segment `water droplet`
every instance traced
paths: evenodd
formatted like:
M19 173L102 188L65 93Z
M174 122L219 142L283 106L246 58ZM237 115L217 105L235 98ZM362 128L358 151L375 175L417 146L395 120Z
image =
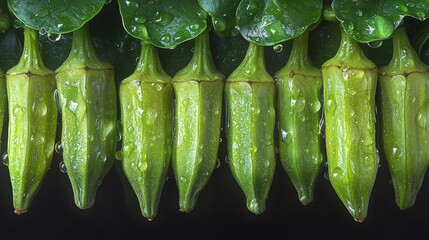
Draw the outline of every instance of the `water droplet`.
M327 107L332 113L335 112L336 108L336 101L332 99L328 99L327 103Z
M359 9L358 8L355 12L357 16L361 17L363 14L363 12Z
M122 151L117 151L115 154L115 159L121 161L123 156L122 155Z
M398 149L399 148L395 147L393 148L392 149L392 154L395 155L397 154Z
M352 32L354 28L354 24L351 22L344 22L344 26L346 30L350 32L351 30Z
M105 4L107 4L111 3L112 0L105 0Z
M213 17L213 26L216 31L221 32L225 30L226 28L226 23L225 19L216 17Z
M221 137L219 139L219 143L221 143L223 141Z
M221 163L220 160L221 159L216 159L216 163L215 168L219 168Z
M281 44L277 44L273 46L273 48L274 52L279 53L283 51L283 45Z
M144 16L137 16L133 19L134 21L135 22L140 24L144 24L147 20L148 19Z
M407 5L406 6L411 8L416 6L415 5L413 2L409 2L405 4Z
M165 43L169 43L171 40L171 35L168 33L164 34L161 36L161 42Z
M383 42L382 40L378 40L376 41L368 42L367 45L372 48L378 48L382 46Z
M157 13L156 11L153 22L158 25L163 26L165 26L172 22L172 21L174 17L173 15L167 12L163 11L158 11Z
M135 61L137 64L140 60L140 57L136 57Z
M24 25L24 23L18 19L15 19L13 22L13 26L15 29L22 28Z
M341 168L337 167L335 168L334 169L332 175L332 176L334 179L341 178L343 176L344 172Z
M246 9L249 15L253 15L256 11L258 9L258 5L257 2L253 1L251 2L249 2L251 3L247 5Z
M48 32L43 28L42 27L39 31L39 34L43 36L44 35Z
M325 171L323 175L326 180L329 180L329 175L328 171Z
M420 21L424 21L426 17L425 13L422 11L418 11L416 14L416 15Z
M185 177L181 176L179 178L180 181L186 183L187 181L187 179Z
M67 171L67 169L65 164L62 160L59 164L59 168L62 173L66 173Z
M427 109L424 107L422 107L418 112L416 118L417 125L422 128L426 129L428 127L427 124Z
M55 89L54 94L54 98L57 105L57 107L60 114L62 110L60 100L58 89Z
M146 3L149 5L153 5L154 3L154 1L150 0Z
M296 101L295 106L298 111L303 111L306 105L306 101L301 95Z
M35 17L42 18L43 18L47 16L51 11L50 9L46 8L42 8L40 11L35 14L37 16Z
M8 156L7 152L6 152L2 154L2 163L6 166L8 166Z
M200 25L198 23L193 23L195 24L191 24L189 27L189 30L193 32L195 32L199 30L200 29Z
M56 152L60 155L64 154L63 153L63 149L62 144L60 141L56 143L55 144L54 148L55 152Z
M321 107L321 102L317 100L313 103L311 103L312 109L314 114L315 113L316 113L320 111Z

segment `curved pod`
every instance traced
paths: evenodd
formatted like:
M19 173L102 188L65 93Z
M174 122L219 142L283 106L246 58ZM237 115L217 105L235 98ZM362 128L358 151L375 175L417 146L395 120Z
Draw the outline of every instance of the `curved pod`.
M8 164L12 188L13 198L13 204L16 214L21 214L26 212L39 189L51 164L55 142L58 111L54 97L55 85L54 72L45 67L39 50L38 31L24 27L24 47L22 56L18 64L7 71L6 78L9 115L8 138Z

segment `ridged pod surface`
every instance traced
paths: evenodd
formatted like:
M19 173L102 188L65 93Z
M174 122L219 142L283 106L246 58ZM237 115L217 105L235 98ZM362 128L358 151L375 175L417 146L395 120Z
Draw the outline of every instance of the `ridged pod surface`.
M376 65L365 56L360 47L359 43L342 31L342 36L337 54L322 65L322 70L324 97L324 107L326 151L328 164L329 179L335 191L345 206L356 221L361 222L366 218L370 196L374 185L378 169L379 160L378 151L376 147L376 133L375 98L378 75Z
M227 79L225 87L225 91L227 122L227 151L228 163L233 176L245 194L248 210L255 214L262 214L265 210L266 201L273 179L276 165L274 139L275 121L275 86L274 79L266 71L264 57L264 47L258 45L249 41L248 49L244 59L242 62Z
M381 119L381 127L382 145L388 164L392 179L397 206L401 209L407 209L414 205L417 196L423 181L429 161L429 127L428 123L429 105L429 66L425 65L419 58L416 52L409 42L405 27L399 27L393 35L393 55L390 63L386 66L381 68L379 75Z
M138 199L142 215L149 220L153 220L157 214L160 199L170 164L171 154L173 110L173 88L171 82L171 77L164 72L155 46L148 43L142 43L140 58L134 73L121 82L119 91L122 127L122 164L124 172Z
M93 206L96 198L96 194L100 184L113 165L117 139L116 123L117 119L117 100L113 66L99 59L90 37L88 24L73 32L72 48L68 57L56 71L56 77L59 99L61 106L62 125L61 142L63 150L63 159L73 191L75 205L81 209L87 209Z
M54 72L46 68L44 64L40 53L38 37L38 32L30 28L24 27L24 47L22 55L17 65L8 70L6 74L7 93L9 114L8 139L8 164L13 195L13 204L16 214L21 214L26 212L39 189L51 164L55 142L58 112L57 105L54 97L55 85Z
M6 84L6 80L4 72L0 70L0 148L1 146L1 137L3 133L4 123L5 117L6 119L7 109L7 95Z
M280 162L291 180L298 194L298 198L303 205L310 203L313 199L315 183L321 170L321 166L323 161L321 128L322 112L321 104L322 98L322 78L320 69L314 67L308 54L308 31L307 31L293 40L293 47L287 64L274 75L276 80L277 92L277 107Z
M209 37L209 32L205 31L195 39L195 49L193 57L187 66L178 72L173 79L173 84L175 95L175 109L173 149L172 165L175 175L179 193L179 205L180 211L189 212L194 208L200 193L208 182L215 168L217 160L221 125L223 90L223 84L224 76L215 68L211 53Z

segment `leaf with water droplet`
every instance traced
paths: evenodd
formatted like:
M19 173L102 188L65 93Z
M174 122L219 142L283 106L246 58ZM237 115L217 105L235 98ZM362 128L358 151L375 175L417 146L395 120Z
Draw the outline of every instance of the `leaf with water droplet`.
M153 1L125 0L118 0L119 8L123 24L126 31L135 38L149 42L158 47L163 48L172 48L184 42L194 38L204 31L207 25L206 19L208 14L200 7L196 1L188 0L181 0L171 1L173 0L159 1L155 5Z
M244 38L260 45L267 46L272 46L278 43L292 39L303 33L309 27L313 24L318 22L322 13L323 1L319 0L313 0L303 1L295 0L287 1L259 0L242 0L238 6L236 14L237 23Z
M405 16L412 17L423 21L429 17L429 1L411 0L370 1L360 0L351 1L347 0L334 0L332 3L332 7L336 17L341 23L344 30L353 38L358 41L367 43L390 38L394 31L403 21Z
M38 30L43 29L49 33L62 34L69 33L77 29L78 29L100 12L106 2L105 0L93 0L89 1L85 0L8 0L9 7L13 14L28 27Z
M236 25L236 21L235 14L237 7L240 1L238 0L220 0L216 1L208 0L198 0L199 5L212 17L213 29L220 37L225 37L231 35Z

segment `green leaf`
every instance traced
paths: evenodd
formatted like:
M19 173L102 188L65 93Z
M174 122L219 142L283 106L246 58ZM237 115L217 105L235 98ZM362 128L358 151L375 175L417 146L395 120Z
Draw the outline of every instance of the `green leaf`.
M219 0L215 1L211 0L198 0L199 5L210 15L212 19L213 29L219 36L224 37L228 36L235 29L236 23L236 15L235 17L236 10L240 1L238 0Z
M387 39L390 38L394 31L403 21L404 17L409 16L423 21L429 17L429 0L374 0L370 1L366 0L356 0L352 1L348 0L333 0L332 7L334 12L338 20L341 22L342 26L346 33L359 42L369 42Z
M106 0L27 0L8 0L8 4L11 11L15 16L27 26L34 29L49 33L60 34L68 33L78 29L95 16L103 7Z
M199 5L197 1L193 0L130 0L118 0L123 25L127 32L134 37L151 43L156 46L162 48L173 48L184 42L194 38L206 29L207 25L207 14Z
M304 1L300 0L242 0L239 5L236 13L237 23L244 38L259 45L269 46L292 39L301 34L311 25L317 22L321 16L323 5L323 0L308 0Z

